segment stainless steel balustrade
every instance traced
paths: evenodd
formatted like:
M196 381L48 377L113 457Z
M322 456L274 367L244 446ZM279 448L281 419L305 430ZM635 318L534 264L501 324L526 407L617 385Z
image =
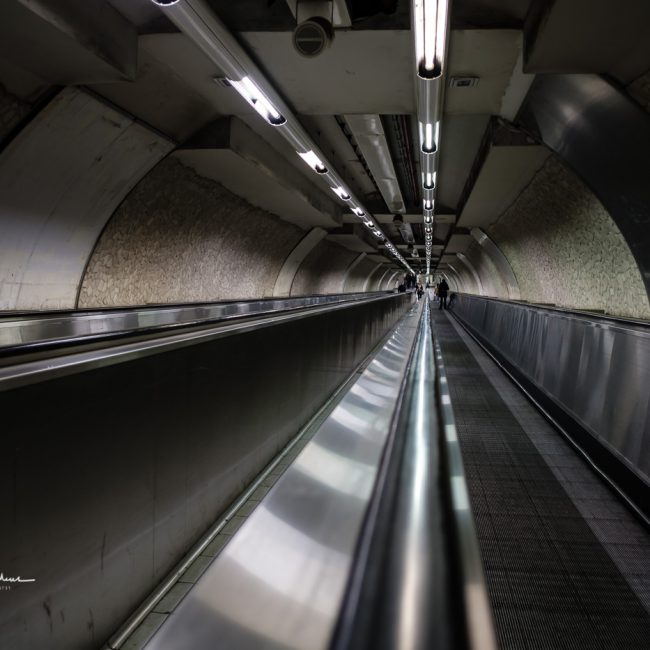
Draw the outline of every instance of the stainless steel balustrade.
M490 650L496 648L474 527L439 349L434 351L428 299L413 307L296 459L146 646L146 650L177 648L196 650L213 648L217 639L220 647L240 650L281 647L302 650L333 648L416 650L459 647Z
M0 519L3 523L0 548L4 573L36 579L13 592L8 606L0 610L0 647L46 647L52 650L100 646L126 619L269 462L304 425L411 306L413 295L397 294L222 323L148 339L113 342L104 350L70 348L63 355L2 368L0 453L5 471L0 474Z
M370 507L346 601L332 650L413 650L463 648L474 650L497 650L489 602L444 366L439 346L434 340L431 326L430 301L425 297L411 362L404 378L400 410L393 422L393 434L375 490L375 503Z
M296 308L282 311L262 312L257 317L242 321L236 320L201 321L202 327L174 334L174 328L163 327L160 333L165 335L108 346L94 346L89 351L76 352L66 349L66 354L21 362L15 357L10 357L11 363L4 367L0 367L0 392L37 382L125 362L160 353L196 345L236 334L243 334L316 314L327 313L348 308L351 302L342 300L320 305L314 305L308 310L300 311ZM397 296L409 296L402 300L409 301L411 294L391 294L381 293L353 300L352 304L362 305L377 302L394 301ZM85 342L88 337L83 337L80 341ZM57 339L57 343L66 343Z
M650 323L481 297L457 294L451 311L496 357L602 472L615 483L646 517L650 516L650 373Z
M185 327L250 316L257 316L316 306L361 300L393 293L383 291L379 292L322 295L179 305L168 305L52 312L0 313L0 353L5 348L32 346L39 344L85 341L110 335L133 334L144 330L148 332L177 327Z

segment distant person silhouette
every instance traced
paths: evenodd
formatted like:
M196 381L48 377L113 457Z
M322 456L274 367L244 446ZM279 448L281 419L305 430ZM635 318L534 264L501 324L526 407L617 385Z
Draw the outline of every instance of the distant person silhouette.
M444 277L440 283L439 282L438 289L438 295L440 300L440 304L439 309L447 309L447 296L449 289L449 287Z

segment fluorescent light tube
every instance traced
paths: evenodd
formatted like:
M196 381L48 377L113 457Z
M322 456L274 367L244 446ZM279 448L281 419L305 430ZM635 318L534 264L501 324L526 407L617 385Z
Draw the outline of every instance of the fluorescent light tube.
M331 188L333 192L343 200L347 201L351 198L349 194L343 187L339 186L337 187L333 187Z
M297 151L298 155L302 158L304 162L308 165L315 171L320 174L327 173L327 169L313 151L309 150L310 151L304 152Z
M286 120L275 108L262 92L248 76L244 76L240 81L228 79L230 84L247 102L262 117L270 124L274 126L278 126L284 124Z
M448 8L448 0L414 0L413 9L415 39L416 61L419 76L429 80L438 77L442 74L444 65L445 45Z
M429 189L427 190L435 189L436 176L436 172L426 172L423 176L423 185L424 189Z
M438 149L439 141L439 136L440 122L439 120L434 123L436 124L428 123L420 123L420 137L422 150L424 153L431 154L435 153Z

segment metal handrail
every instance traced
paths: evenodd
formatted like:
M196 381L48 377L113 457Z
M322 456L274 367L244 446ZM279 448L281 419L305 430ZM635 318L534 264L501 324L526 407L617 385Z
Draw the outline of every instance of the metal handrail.
M401 406L393 424L393 439L389 444L361 540L340 621L331 648L337 650L384 647L399 650L449 649L463 647L472 650L496 650L496 641L487 591L456 431L446 375L439 346L433 339L429 298L425 297L413 351L405 377Z
M152 337L138 340L134 342L119 342L115 345L80 351L72 350L62 355L0 367L0 391L57 377L133 360L134 359L182 348L223 337L252 331L284 322L349 308L353 306L394 299L405 294L390 294L370 297L362 301L355 301L353 305L348 302L341 302L312 307L308 310L290 310L283 312L262 315L256 318L243 321L204 323L203 327L179 333L171 332L164 336Z
M568 316L595 322L605 322L623 326L632 326L644 329L650 329L650 322L649 320L618 316L591 311L566 308L548 304L538 303L521 300L508 299L489 296L465 293L465 292L456 291L450 292L473 300L477 299L486 301L502 303L513 306L518 306L524 308L534 309L540 311L556 312Z
M394 293L382 291L346 294L334 294L251 300L227 301L209 303L145 306L118 308L47 312L0 313L0 354L4 356L18 353L38 351L60 347L114 339L139 334L151 334L175 329L200 326L230 320L310 308L321 305L357 302L376 297L382 297Z

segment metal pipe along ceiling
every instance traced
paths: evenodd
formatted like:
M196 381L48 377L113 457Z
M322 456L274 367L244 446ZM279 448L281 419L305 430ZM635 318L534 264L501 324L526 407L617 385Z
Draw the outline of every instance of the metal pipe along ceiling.
M361 151L367 163L371 173L390 212L396 213L405 211L405 206L394 165L391 156L386 138L379 115L345 115L344 118Z
M204 0L181 0L171 5L168 0L152 0L192 42L196 44L227 78L232 86L270 125L274 126L307 165L314 171L321 183L325 183L349 208L377 238L379 242L385 242L386 249L394 257L412 274L412 269L379 227L371 215L344 182L316 144L311 138L282 98L222 22L218 18Z

